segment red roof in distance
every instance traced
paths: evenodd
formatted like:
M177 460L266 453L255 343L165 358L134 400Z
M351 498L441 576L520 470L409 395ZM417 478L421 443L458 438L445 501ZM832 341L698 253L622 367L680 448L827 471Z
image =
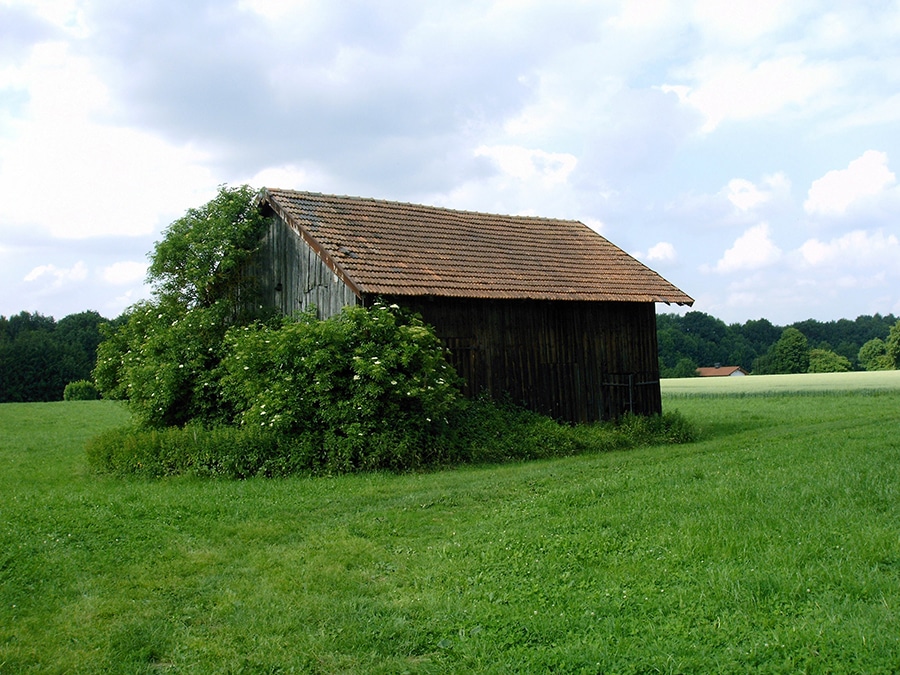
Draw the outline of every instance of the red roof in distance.
M740 366L716 366L714 367L705 367L697 368L698 376L705 377L736 376L749 374Z

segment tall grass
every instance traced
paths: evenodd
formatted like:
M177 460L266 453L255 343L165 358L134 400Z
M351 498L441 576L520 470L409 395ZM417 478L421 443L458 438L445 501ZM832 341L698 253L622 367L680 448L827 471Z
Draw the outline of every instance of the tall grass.
M83 442L92 433L124 423L124 411L105 401L0 408L0 673L234 673L257 672L367 673L528 672L600 673L895 672L900 668L900 392L665 398L700 430L699 442L421 474L369 474L334 477L221 481L184 477L155 480L91 475L84 460Z

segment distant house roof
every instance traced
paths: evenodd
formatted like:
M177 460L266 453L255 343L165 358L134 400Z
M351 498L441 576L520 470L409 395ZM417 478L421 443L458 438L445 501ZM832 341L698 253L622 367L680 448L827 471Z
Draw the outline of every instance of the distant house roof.
M714 367L702 367L697 369L698 375L702 377L737 376L746 375L749 375L741 366L716 366Z
M372 199L265 188L257 199L291 226L355 292L378 295L422 295L469 298L655 302L692 305L692 298L579 221L518 216L496 215Z

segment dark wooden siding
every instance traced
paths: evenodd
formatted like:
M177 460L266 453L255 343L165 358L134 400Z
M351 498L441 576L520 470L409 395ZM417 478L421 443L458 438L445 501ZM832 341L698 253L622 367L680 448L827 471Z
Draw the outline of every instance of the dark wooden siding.
M418 312L433 326L450 351L450 360L466 382L466 393L473 396L485 390L495 397L508 396L534 410L561 420L578 423L616 418L627 412L650 414L661 412L654 304L650 303L515 301L395 297L386 299Z

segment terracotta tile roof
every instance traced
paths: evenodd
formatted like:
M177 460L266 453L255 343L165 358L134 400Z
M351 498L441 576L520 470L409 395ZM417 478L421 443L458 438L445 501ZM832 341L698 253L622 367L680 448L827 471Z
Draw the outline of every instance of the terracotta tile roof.
M660 302L692 305L693 299L579 221L487 214L372 199L264 188L257 201L270 207L286 222L293 227L356 292L369 294L454 296L480 298Z
M713 367L701 367L696 369L699 376L704 377L732 376L737 374L742 375L747 375L747 372L741 366L717 366Z

